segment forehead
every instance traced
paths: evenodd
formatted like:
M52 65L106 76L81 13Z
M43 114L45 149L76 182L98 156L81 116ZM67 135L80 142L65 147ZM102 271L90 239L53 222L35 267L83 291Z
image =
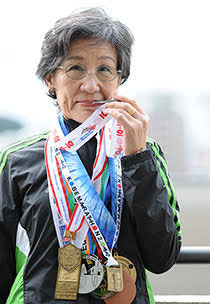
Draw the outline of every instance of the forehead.
M94 39L79 39L75 41L70 45L69 53L67 57L67 59L84 59L88 57L90 57L93 59L105 59L109 60L109 59L115 62L117 62L117 54L116 50L112 45L110 42L99 42L98 40Z

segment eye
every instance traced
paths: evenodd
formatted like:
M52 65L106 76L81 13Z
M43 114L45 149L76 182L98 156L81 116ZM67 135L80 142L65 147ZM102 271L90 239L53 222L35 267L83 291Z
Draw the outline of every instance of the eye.
M115 70L113 68L107 65L103 65L98 68L98 73L102 73L113 74L113 70Z
M82 72L86 70L85 69L82 65L78 64L73 64L75 65L69 65L66 70L68 72L73 71L77 71L80 72L78 71Z

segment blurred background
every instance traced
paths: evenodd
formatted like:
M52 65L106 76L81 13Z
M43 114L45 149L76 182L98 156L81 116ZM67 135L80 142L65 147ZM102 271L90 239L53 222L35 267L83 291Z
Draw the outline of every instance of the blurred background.
M210 21L209 15L210 9L210 0L143 0L124 2L117 0L110 2L103 0L90 0L60 1L48 0L42 1L8 0L1 3L0 32L1 36L0 59L0 81L1 91L0 114L0 149L13 142L51 128L55 117L55 109L50 99L46 94L46 89L43 83L36 79L35 71L40 58L40 49L44 35L57 19L67 15L73 10L82 7L100 6L116 18L124 22L132 30L135 37L130 78L120 89L120 93L136 100L149 115L151 119L149 135L160 143L165 153L170 171L181 207L181 216L183 240L183 246L210 246L210 118L210 41L209 37ZM155 294L164 295L173 294L210 295L210 265L175 265L171 270L161 275L148 274Z

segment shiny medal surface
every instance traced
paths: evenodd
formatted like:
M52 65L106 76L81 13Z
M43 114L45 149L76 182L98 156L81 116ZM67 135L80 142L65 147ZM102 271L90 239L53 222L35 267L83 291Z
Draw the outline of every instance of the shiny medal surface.
M58 249L58 271L57 278L56 282L55 295L54 294L55 299L72 300L76 300L79 286L80 271L81 265L81 250L70 243L65 246Z
M123 270L124 270L130 275L134 282L136 282L137 275L136 270L134 265L129 259L122 256L117 256L119 255L115 254L114 257L118 262L119 263L122 265Z
M119 292L114 293L111 297L104 299L104 302L107 304L127 304L132 303L136 295L136 286L133 280L127 271L123 270L123 290Z
M108 291L119 292L123 290L123 278L122 265L120 262L118 266L108 266L106 267L107 273L107 287Z
M84 255L83 257L82 255L81 268L80 278L79 287L79 293L82 294L90 293L91 292L98 288L98 287L101 283L104 275L104 269L101 263L96 256L92 255Z
M96 290L95 290L90 294L95 298L100 299L104 299L103 300L108 298L114 295L114 292L108 291L107 286L108 285L107 280L107 268L104 264L103 268L104 266L104 275L103 279L101 283Z

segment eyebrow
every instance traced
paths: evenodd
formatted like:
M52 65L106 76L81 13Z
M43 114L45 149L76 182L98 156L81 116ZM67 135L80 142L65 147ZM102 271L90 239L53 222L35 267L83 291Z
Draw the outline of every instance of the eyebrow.
M84 60L85 58L81 56L70 56L65 59L67 60ZM115 61L112 57L108 56L101 56L96 59L101 59L99 60L104 59L108 59L115 63Z
M67 60L83 60L84 58L80 56L70 56L65 59Z
M97 58L100 59L108 59L114 62L115 64L115 61L112 57L108 56L101 56Z

